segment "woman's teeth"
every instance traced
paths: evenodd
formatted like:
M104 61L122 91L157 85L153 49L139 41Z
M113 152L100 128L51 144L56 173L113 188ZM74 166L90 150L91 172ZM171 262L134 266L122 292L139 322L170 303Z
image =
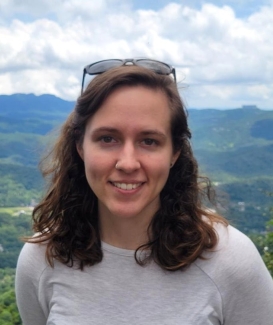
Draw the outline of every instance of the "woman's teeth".
M136 188L140 186L142 184L140 183L136 183L132 184L128 183L129 184L125 183L112 183L115 187L125 190L131 190Z

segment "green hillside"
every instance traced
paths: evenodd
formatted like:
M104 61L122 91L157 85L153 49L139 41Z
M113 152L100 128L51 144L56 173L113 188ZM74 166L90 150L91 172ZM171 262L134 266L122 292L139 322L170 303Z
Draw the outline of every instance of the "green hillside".
M191 110L189 114L191 128L193 135L193 146L197 157L204 170L214 178L221 182L227 182L235 178L246 179L259 177L263 176L268 177L273 177L272 165L273 159L273 111L264 111L257 109L236 109L223 111L215 110Z
M239 148L251 146L261 146L271 144L273 143L273 111L265 111L258 109L247 109L237 108L239 109L225 110L206 109L202 110L189 110L189 120L193 136L193 144L196 149L203 149L213 151L231 151Z
M256 108L250 109L239 108L231 110L220 110L210 109L189 111L189 120L193 136L192 142L195 154L201 167L202 173L206 174L214 181L219 197L221 212L238 227L245 232L256 231L262 231L266 222L269 217L269 207L273 205L272 198L267 194L273 191L273 111L264 111Z

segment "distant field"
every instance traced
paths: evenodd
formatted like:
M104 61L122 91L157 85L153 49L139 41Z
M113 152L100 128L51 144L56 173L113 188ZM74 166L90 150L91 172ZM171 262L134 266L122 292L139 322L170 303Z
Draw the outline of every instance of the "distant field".
M22 207L0 207L0 213L7 213L13 216L17 216L21 214L32 214L33 208L34 207L24 207L20 206Z

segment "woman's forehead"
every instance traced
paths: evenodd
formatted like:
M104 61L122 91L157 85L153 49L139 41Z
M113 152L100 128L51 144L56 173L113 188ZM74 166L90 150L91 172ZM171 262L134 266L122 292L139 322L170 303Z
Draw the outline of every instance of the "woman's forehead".
M110 126L114 127L120 125L130 125L133 127L137 126L144 127L147 129L165 128L169 126L171 117L171 112L167 98L164 92L141 86L129 87L125 86L117 89L108 96L96 112L90 119L88 124L99 127Z

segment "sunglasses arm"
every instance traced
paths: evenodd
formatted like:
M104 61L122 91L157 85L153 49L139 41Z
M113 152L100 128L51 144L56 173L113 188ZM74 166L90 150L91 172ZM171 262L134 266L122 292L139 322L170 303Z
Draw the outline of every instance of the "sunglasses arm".
M86 73L86 69L84 67L82 80L81 91L81 95L83 92L84 86L84 82Z
M172 70L172 71L174 78L175 84L176 82L176 72L174 67Z

